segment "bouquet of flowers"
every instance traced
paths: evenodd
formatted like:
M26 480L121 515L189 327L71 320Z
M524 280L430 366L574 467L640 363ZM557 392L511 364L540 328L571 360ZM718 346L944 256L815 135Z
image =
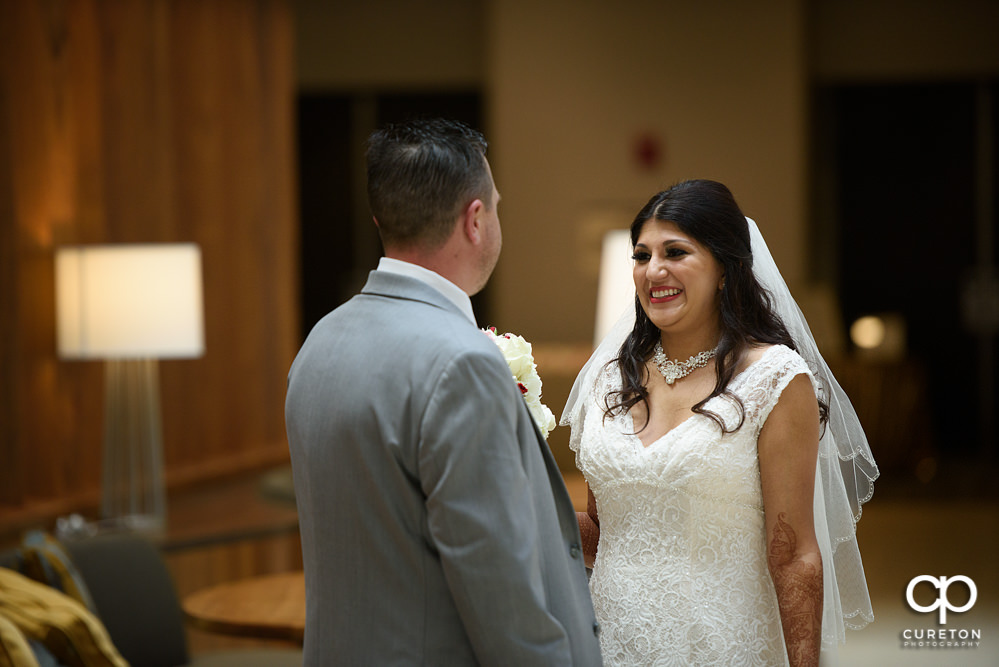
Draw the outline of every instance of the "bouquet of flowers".
M541 402L542 382L532 355L532 347L523 337L509 333L497 334L494 326L482 331L497 344L509 366L514 380L523 395L531 414L545 438L556 425L556 420L551 410Z

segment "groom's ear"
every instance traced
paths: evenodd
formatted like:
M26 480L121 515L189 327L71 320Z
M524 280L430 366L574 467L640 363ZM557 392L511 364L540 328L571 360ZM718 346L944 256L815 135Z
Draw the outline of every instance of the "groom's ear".
M475 199L463 210L461 222L465 236L474 246L482 241L482 226L480 221L480 217L485 210L485 206L481 199Z

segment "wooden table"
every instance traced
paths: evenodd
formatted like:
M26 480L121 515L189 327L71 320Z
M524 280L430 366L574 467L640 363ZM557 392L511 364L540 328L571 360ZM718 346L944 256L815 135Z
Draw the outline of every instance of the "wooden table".
M305 616L305 595L304 572L299 571L280 574L256 577L220 584L196 592L185 598L182 605L187 618L192 625L207 631L244 637L285 640L301 644L304 638Z

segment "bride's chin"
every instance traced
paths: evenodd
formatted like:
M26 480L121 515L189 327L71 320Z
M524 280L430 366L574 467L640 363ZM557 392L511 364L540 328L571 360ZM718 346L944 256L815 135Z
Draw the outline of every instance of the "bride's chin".
M645 308L645 313L649 320L662 331L666 330L676 323L677 319L673 314L663 312L654 308Z

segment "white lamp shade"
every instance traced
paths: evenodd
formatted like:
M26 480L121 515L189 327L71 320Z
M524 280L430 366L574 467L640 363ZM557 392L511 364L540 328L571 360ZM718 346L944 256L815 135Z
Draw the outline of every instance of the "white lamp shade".
M633 308L635 289L633 277L633 250L630 237L630 229L608 231L604 236L602 246L597 301L597 309L594 336L594 346L598 345L627 308Z
M200 356L204 353L203 305L200 248L195 244L122 244L64 247L56 250L56 294L59 355L65 358L95 359L122 358L187 358Z

